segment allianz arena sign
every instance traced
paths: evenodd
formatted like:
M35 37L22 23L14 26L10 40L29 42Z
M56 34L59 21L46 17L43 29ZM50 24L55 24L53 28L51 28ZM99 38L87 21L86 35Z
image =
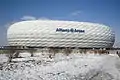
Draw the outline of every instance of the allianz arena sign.
M72 32L84 33L85 31L86 30L77 29L73 29L75 28L68 29L58 28L57 27L56 32L70 32L74 33Z

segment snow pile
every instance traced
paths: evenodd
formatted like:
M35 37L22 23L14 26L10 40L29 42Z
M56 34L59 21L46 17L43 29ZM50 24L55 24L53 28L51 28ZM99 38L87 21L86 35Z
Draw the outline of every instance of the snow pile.
M0 80L120 80L120 60L118 57L114 57L109 55L104 55L86 54L71 54L68 56L65 55L61 53L57 54L52 59L43 57L44 58L38 57L34 57L18 58L21 59L27 59L25 60L18 60L18 62L12 62L8 64L4 65L3 66L0 71ZM13 60L15 60L14 58Z

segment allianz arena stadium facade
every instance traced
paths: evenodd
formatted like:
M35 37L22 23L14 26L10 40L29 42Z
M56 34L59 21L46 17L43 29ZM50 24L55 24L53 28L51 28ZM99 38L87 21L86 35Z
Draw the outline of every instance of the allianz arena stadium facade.
M66 21L48 20L33 20L31 21L24 21L18 22L10 26L7 33L8 42L10 46L23 46L40 47L70 47L85 48L110 48L113 46L115 39L115 35L113 32L110 27L101 24L86 22L82 22L70 21Z

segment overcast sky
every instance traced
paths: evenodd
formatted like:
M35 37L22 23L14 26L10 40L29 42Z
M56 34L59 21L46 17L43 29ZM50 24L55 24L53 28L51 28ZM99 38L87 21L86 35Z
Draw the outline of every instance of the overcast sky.
M7 32L7 28L12 24L19 21L26 20L44 19L62 20L83 21L88 22L92 22L104 24L111 27L115 32L116 36L116 42L120 42L120 0L0 0L0 45L4 45L7 44L6 34Z

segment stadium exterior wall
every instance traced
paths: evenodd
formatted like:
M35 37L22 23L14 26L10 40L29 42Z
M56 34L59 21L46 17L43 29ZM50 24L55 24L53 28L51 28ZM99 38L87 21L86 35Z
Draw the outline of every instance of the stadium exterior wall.
M12 46L25 46L48 47L80 47L97 48L109 48L113 46L115 39L115 35L111 29L110 27L101 24L86 22L82 22L70 21L66 21L48 20L34 20L30 21L24 21L18 22L10 26L7 32L7 36L9 45Z

